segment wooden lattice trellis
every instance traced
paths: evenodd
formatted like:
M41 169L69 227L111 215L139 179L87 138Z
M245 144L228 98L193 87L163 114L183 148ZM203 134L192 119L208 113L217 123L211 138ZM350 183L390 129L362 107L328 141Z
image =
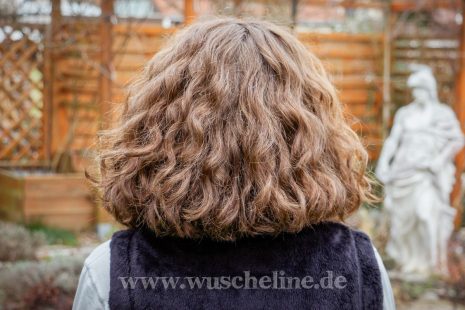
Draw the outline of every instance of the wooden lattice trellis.
M1 117L0 136L0 162L7 162L13 164L36 164L45 159L45 140L43 117L43 84L44 47L43 40L44 28L40 25L30 26L0 23L0 113Z

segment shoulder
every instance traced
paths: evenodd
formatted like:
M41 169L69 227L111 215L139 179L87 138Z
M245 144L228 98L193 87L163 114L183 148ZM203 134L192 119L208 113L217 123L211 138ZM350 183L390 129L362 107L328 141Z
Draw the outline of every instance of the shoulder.
M84 268L86 268L88 275L88 279L95 288L97 294L100 300L107 304L109 295L110 285L110 239L95 248L86 259L84 263Z
M375 305L385 305L384 298L386 289L384 283L386 280L384 274L383 276L384 265L378 253L373 245L369 236L364 232L354 229L350 229L353 236L354 243L359 266L364 285L363 286L363 297L366 301L366 304Z
M111 240L107 240L96 247L89 255L86 259L85 261L85 265L89 268L101 267L106 264L109 260L110 256L110 244Z
M340 266L339 262L343 261L347 272L361 281L360 286L362 299L362 303L369 306L370 309L379 309L383 304L383 287L381 275L382 262L378 259L370 238L366 233L352 228L342 223L330 222L326 222L315 226L315 232L313 235L318 241L318 245L324 247L324 251L331 254L331 259L335 262L333 266Z
M352 249L357 249L357 252L363 252L364 258L374 258L373 247L370 239L368 235L345 224L340 222L324 222L319 224L312 226L312 235L308 236L311 238L315 238L326 247L338 249L350 256L353 251ZM347 251L342 251L343 248Z
M394 297L390 281L388 274L381 257L375 247L373 247L373 248L375 255L380 271L381 280L383 292L383 310L394 310L396 309Z
M363 232L355 229L343 223L339 222L327 222L317 225L321 230L331 235L332 233L339 240L343 235L349 238L354 239L357 243L358 239L371 243L370 238Z
M73 310L88 309L108 309L108 304L110 285L110 240L97 246L89 255L85 260L82 272L79 280L79 284L77 290L73 305Z
M454 113L454 110L448 105L444 103L443 103L440 102L433 106L437 107L436 108L448 113Z
M393 131L396 128L402 127L403 125L410 116L416 112L414 112L415 106L414 108L413 104L408 104L397 109L397 110L394 115L393 120Z
M110 241L107 242L111 241L111 248L114 249L124 249L127 247L131 240L135 232L135 230L131 229L124 229L126 230L121 230L114 233ZM110 242L107 246L110 247Z
M414 110L414 106L412 104L408 104L397 109L397 110L394 116L394 120L396 121L400 120L404 118L408 115Z
M434 105L435 111L437 112L436 116L441 116L449 118L456 118L456 115L453 109L449 106L443 103L439 103Z

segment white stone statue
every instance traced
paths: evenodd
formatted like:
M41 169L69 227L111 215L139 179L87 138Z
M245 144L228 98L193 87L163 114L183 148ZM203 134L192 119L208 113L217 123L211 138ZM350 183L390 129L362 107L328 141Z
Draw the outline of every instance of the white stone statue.
M447 274L447 244L453 229L456 210L450 206L450 194L455 181L455 172L454 157L464 145L464 138L458 121L452 109L438 101L436 81L430 68L424 65L416 65L411 68L413 72L408 79L407 84L412 90L414 101L398 110L395 116L393 126L389 136L385 142L377 166L376 175L385 186L385 208L391 218L390 239L385 250L398 264L402 273L428 276L434 273Z

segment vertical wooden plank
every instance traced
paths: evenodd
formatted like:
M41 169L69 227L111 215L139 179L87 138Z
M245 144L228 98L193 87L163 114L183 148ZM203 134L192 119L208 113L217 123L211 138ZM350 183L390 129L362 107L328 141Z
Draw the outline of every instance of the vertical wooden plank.
M462 21L460 32L459 62L459 70L456 82L456 92L455 109L462 131L465 131L465 22ZM463 172L465 164L465 149L462 149L456 158L456 181L451 196L452 205L457 209L457 215L455 221L456 227L460 227L463 213L463 207L461 199L462 197L462 189L461 176ZM462 16L465 16L465 7L462 3Z
M392 53L392 41L394 40L392 32L392 28L395 23L395 13L391 12L389 5L386 5L384 9L386 19L383 39L383 91L382 95L383 99L382 114L382 139L385 140L388 135L389 125L391 118L392 101L391 98L391 69L392 61L391 57Z
M4 220L19 222L23 222L25 218L24 207L24 177L16 176L8 171L9 170L0 169L0 218Z
M50 164L51 158L51 147L52 125L52 96L53 92L52 85L53 77L52 66L53 68L52 50L51 52L53 42L52 37L52 30L53 18L51 22L45 29L44 38L44 51L43 74L43 101L42 118L43 154L44 160L47 166Z
M57 50L57 36L61 27L61 0L52 0L51 20L47 44L48 45L47 50L48 50L45 61L48 62L47 67L47 74L46 81L49 85L44 85L47 90L46 99L48 102L47 112L50 118L47 122L49 123L49 139L50 157L52 158L58 150L66 133L67 121L66 112L63 108L59 106L59 101L56 95L56 68L55 63L57 60L59 54Z
M111 108L112 90L111 92L112 84L113 69L112 58L113 58L112 51L112 46L113 32L112 21L114 13L114 0L101 0L101 7L100 30L101 49L100 52L100 61L99 84L100 100L101 126L103 128L108 128L112 120L111 113Z
M297 20L298 4L298 0L291 0L291 28L294 30L297 24Z
M234 0L233 3L233 15L236 17L240 17L242 14L242 0Z
M56 148L56 144L54 144L55 139L54 138L58 132L54 132L54 111L57 111L54 107L54 90L55 64L56 52L54 51L55 45L55 38L59 30L61 22L61 0L52 0L51 5L52 5L51 14L51 22L45 29L45 35L43 83L43 126L44 148L44 158L48 167L51 163L52 153Z
M111 109L112 91L113 61L112 44L113 46L113 21L112 21L114 14L114 0L101 0L100 34L100 40L101 44L100 57L99 88L99 93L101 129L108 129L113 120L114 116ZM97 224L108 222L108 215L104 209L96 203L95 208L93 213L96 217Z
M194 21L196 17L194 7L194 0L184 0L184 21L186 25L189 24L190 24Z

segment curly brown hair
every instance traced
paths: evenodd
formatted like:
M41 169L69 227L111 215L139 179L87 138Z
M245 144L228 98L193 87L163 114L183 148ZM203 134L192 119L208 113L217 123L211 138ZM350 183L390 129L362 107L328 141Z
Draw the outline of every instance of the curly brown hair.
M192 238L206 237L221 240L232 240L244 236L296 232L307 226L326 220L342 220L358 208L361 202L371 198L371 180L365 173L368 156L356 133L350 128L343 114L343 107L320 61L287 30L267 22L220 18L194 24L178 32L168 44L149 61L141 75L132 83L119 126L102 134L103 145L99 158L100 176L94 180L102 193L104 207L121 223L130 227L148 227L158 234Z

